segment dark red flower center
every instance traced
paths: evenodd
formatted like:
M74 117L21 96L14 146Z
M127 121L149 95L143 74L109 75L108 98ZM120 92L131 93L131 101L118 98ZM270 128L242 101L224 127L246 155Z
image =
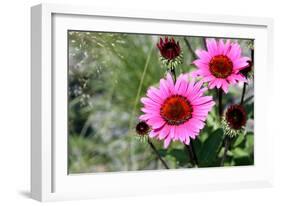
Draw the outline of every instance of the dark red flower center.
M180 55L181 49L179 43L180 42L175 42L174 38L169 39L166 36L164 42L162 38L160 38L160 43L157 43L157 46L162 56L166 59L170 60L174 59Z
M226 120L229 126L234 129L241 129L243 126L247 125L246 124L247 117L245 109L240 105L232 105L227 109L226 116Z
M173 125L178 125L182 124L191 118L193 110L191 105L188 100L184 97L179 95L175 95L166 99L163 104L160 110L160 112L162 117L168 124Z
M140 135L145 135L149 132L150 128L148 124L144 121L139 122L136 126L136 132Z
M232 74L233 68L233 64L232 62L227 56L223 55L217 55L212 58L209 64L210 71L215 77L220 78L226 78L230 75Z

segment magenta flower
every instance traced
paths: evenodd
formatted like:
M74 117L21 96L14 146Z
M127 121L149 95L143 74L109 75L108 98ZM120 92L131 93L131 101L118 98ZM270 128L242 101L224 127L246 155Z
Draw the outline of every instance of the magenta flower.
M190 142L190 138L195 139L201 129L204 127L208 112L212 109L213 105L215 104L211 96L204 96L203 94L206 88L202 88L203 81L195 82L193 78L188 82L188 74L181 74L175 84L170 74L168 74L165 80L161 78L159 88L150 87L147 92L147 97L140 98L144 106L141 110L145 113L139 117L139 119L146 122L151 128L149 135L149 137L164 140L164 147L167 148L171 141L171 140L176 141L176 140L188 145Z
M251 58L241 56L241 49L239 43L231 43L228 39L225 44L222 40L217 41L213 39L207 39L206 42L207 46L207 50L197 50L196 53L199 58L193 62L199 70L193 72L194 75L198 75L202 77L203 81L209 83L209 89L217 88L221 88L226 94L228 91L229 85L233 85L240 81L245 82L246 78L240 73L240 69L241 70L248 66L248 62Z

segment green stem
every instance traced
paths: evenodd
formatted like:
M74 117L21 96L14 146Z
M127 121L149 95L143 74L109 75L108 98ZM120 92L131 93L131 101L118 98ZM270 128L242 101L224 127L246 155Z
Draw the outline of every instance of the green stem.
M218 110L219 108L219 116L221 120L223 114L223 110L222 99L223 92L221 88L219 89L218 90L218 97L219 103L218 108L219 106Z
M184 40L188 48L191 53L193 59L196 59L197 55L196 54L192 48L190 43L187 38L188 37L184 37Z
M147 57L140 81L134 104L130 119L129 124L129 128L128 132L129 134L132 130L134 122L134 120L136 113L137 106L139 102L141 92L145 76L147 72L148 67L152 54L154 46L153 48L153 45L150 49L149 53ZM133 150L133 145L132 147L133 141L132 143L132 138L129 138L127 150L128 152L128 160L129 166L130 168L134 161L132 160L133 154L132 156Z
M224 162L225 162L227 156L227 152L229 148L230 144L230 138L227 134L227 136L225 136L224 147L224 151L223 156L221 162L221 166L224 166Z
M161 156L158 151L154 145L150 140L151 139L147 138L148 142L148 144L149 144L151 148L154 152L158 158L167 170L168 168L169 170L169 167L162 157Z
M205 50L207 50L207 47L206 38L203 37L202 39L203 41L203 45Z
M133 124L134 117L136 112L137 104L138 106L141 91L143 83L148 67L148 65L150 61L152 55L153 47L153 45L150 49L150 51L145 64L141 78L138 88L138 89L135 100L133 108L131 117L129 125L129 131L132 128Z
M244 101L245 94L246 90L247 83L244 83L243 85L243 89L241 99L240 105L243 105Z
M190 145L185 145L185 150L186 150L189 157L192 162L192 163L194 167L198 167L199 166L197 157L195 151L192 140L190 141Z
M254 98L254 95L252 95L250 96L244 100L244 104L246 104Z
M240 105L243 105L246 91L247 83L245 82L244 81L243 88L241 99ZM251 69L253 68L254 62L254 49L251 49L251 64L252 68ZM247 75L246 78L248 78Z
M200 166L199 165L198 159L196 154L195 149L193 144L193 140L191 138L190 143L190 147L193 154L193 160L195 164L196 167Z
M170 68L170 72L173 78L173 79L175 83L177 79L176 76L175 68L171 67L173 68Z

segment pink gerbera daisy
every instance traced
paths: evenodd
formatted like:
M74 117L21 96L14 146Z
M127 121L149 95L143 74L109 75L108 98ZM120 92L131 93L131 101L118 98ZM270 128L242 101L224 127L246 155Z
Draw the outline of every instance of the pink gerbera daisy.
M248 62L251 58L241 56L241 46L237 43L231 43L228 39L225 44L222 39L217 42L216 40L212 39L207 39L206 42L207 47L207 51L205 50L197 50L196 53L199 58L193 62L196 66L199 69L192 74L198 75L202 77L204 82L209 82L209 89L218 88L222 88L225 93L229 92L228 91L229 84L235 84L240 81L245 82L246 78L240 73L240 69L241 70L248 66Z
M211 96L204 96L203 94L206 88L202 88L203 81L195 82L193 78L188 82L188 74L181 74L175 84L170 74L168 74L165 80L161 78L159 88L150 87L147 92L147 97L140 98L144 106L141 110L145 113L139 117L139 119L146 122L151 128L149 135L152 138L156 138L160 140L164 140L164 147L167 148L171 141L177 140L188 145L190 142L190 138L195 139L201 129L204 127L208 112L211 110L213 105L215 104Z

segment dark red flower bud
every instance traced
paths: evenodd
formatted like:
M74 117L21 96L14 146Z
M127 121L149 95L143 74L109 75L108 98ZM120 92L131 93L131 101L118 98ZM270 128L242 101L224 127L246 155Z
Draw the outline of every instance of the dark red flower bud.
M166 59L171 60L176 58L180 55L181 51L181 49L179 43L180 42L175 42L174 38L169 39L168 37L165 37L164 42L162 38L161 37L159 43L157 43L157 46L162 56Z
M226 113L225 118L228 125L233 129L238 130L242 128L242 127L246 125L247 117L246 111L245 110L243 106L239 105L232 105L227 109Z
M147 135L150 129L149 125L144 121L139 122L136 126L136 130L137 134L138 134L142 136Z

